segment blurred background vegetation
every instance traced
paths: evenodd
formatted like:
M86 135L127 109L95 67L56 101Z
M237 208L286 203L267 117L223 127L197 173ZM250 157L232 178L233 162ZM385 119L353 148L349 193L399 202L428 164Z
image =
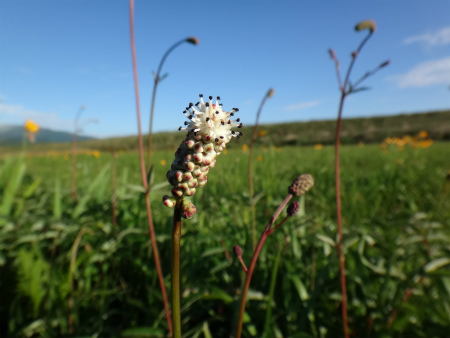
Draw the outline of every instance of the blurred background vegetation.
M33 144L27 151L6 155L3 147L0 165L0 337L167 337L162 301L151 251L137 154L132 151L118 152L114 158L109 151L135 150L136 138L112 140L93 140L81 142L76 165L78 200L74 201L70 193L71 152L51 152L53 145ZM342 201L349 309L349 326L353 337L447 337L450 320L450 151L449 142L432 142L436 134L448 139L448 112L397 117L348 120L344 122L344 146L341 151ZM315 186L305 197L305 212L291 219L271 236L264 247L251 284L243 333L243 337L335 337L341 335L339 264L335 248L336 234L334 192L334 147L326 144L331 142L333 123L325 121L300 124L261 126L255 154L254 171L257 228L260 233L271 215L286 195L289 184L299 173L311 173L315 179ZM184 222L182 242L182 314L185 337L228 337L234 326L243 274L238 262L232 255L232 247L238 243L244 250L243 258L248 263L251 256L251 213L247 180L248 148L244 137L219 157L208 178L208 184L197 192L194 198L198 213L194 219ZM173 159L173 150L159 150L153 154L154 173L151 196L155 226L167 287L170 288L170 242L172 211L163 206L160 198L170 190L164 176ZM156 148L175 148L182 140L182 133L162 133L155 136ZM112 222L112 198L117 204L117 225ZM116 170L117 191L113 190L113 166ZM436 128L424 129L425 123Z

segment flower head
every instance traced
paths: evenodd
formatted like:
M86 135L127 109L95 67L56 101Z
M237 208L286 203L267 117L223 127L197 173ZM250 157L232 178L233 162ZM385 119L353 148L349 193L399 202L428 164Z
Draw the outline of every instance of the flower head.
M29 119L27 119L25 123L24 127L27 132L36 133L38 132L40 128L38 124L33 121Z
M314 181L313 177L309 174L304 174L299 176L292 182L291 186L289 186L288 191L291 194L298 197L299 196L303 195L314 185Z
M355 30L358 31L369 29L370 33L372 33L376 31L377 25L376 27L376 22L373 20L365 20L360 22L355 26Z
M190 218L195 214L195 206L184 198L187 196L193 196L198 188L203 187L207 182L207 175L210 169L215 166L217 156L224 151L226 145L233 137L238 138L243 134L232 130L233 127L242 128L239 117L235 120L231 120L234 115L240 109L234 108L228 112L223 110L221 104L219 104L220 96L213 102L212 96L209 97L209 101L205 102L202 95L200 93L200 101L195 104L190 103L182 113L190 120L185 122L184 127L180 127L178 131L187 130L186 139L181 143L175 154L175 158L166 176L169 182L172 186L172 193L173 197L164 196L163 201L166 206L171 207L175 206L177 200L183 199L183 209L187 211L183 213L183 217Z
M34 142L35 141L35 137L40 128L38 124L29 119L27 119L25 123L24 128L27 133L27 136L30 142Z

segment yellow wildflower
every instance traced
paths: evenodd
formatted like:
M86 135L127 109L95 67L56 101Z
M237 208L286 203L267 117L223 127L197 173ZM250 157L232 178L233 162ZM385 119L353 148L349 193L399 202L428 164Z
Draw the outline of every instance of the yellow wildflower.
M258 133L258 137L262 137L266 135L267 133L267 131L265 130L260 130Z
M165 161L164 159L160 161L160 163L163 167L164 166L167 164L166 159Z
M314 144L314 149L317 150L321 150L323 147L323 145L321 144L316 144L315 146Z
M257 161L261 162L263 159L263 157L262 156L258 156L257 159Z
M29 119L27 119L25 123L24 127L27 132L34 133L34 134L38 132L40 128L38 124Z
M92 153L95 158L99 158L100 156L100 152L98 150L94 150Z
M420 138L426 138L428 135L429 134L425 131L420 131L418 135Z
M38 132L40 128L38 124L29 119L27 119L25 123L24 128L27 133L27 136L30 142L35 142L35 136L37 132Z
M243 144L242 146L242 150L243 152L247 152L249 148L246 144Z

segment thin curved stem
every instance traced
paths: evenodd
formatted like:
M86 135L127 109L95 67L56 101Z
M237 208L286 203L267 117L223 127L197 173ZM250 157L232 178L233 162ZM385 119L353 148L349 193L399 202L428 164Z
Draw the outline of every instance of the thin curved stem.
M71 190L72 198L74 201L77 199L76 188L76 159L77 147L78 129L78 125L79 119L81 114L84 109L84 106L79 106L81 107L77 110L74 122L74 129L72 149L72 156L71 185Z
M267 237L271 232L271 227L275 222L281 212L293 196L290 194L288 194L271 218L269 222L266 226L254 251L246 276L242 290L241 295L240 307L239 310L237 328L235 338L240 338L242 333L243 320L245 309L247 296L252 276L260 253L264 243Z
M357 56L360 52L363 47L370 37L372 36L373 32L369 32L368 34L362 41L358 47L355 54L353 54L352 59L346 74L342 89L341 88L342 93L346 93L350 75L352 69Z
M170 47L166 52L161 60L156 74L154 80L154 85L152 95L151 107L150 112L150 119L148 139L147 158L147 171L150 170L151 164L152 137L152 136L154 109L157 87L161 79L160 77L160 73L162 69L164 63L169 54L177 47L183 43L188 41L186 39L182 39Z
M180 294L180 249L181 235L182 223L181 219L182 207L181 201L178 201L174 209L173 223L172 236L172 255L171 259L172 289L172 302L173 334L173 338L181 338L181 317Z
M253 165L252 167L253 159L253 154L254 146L256 139L257 135L257 131L259 123L259 118L263 107L267 99L273 95L273 89L269 89L262 100L256 115L256 119L255 124L253 130L252 138L250 146L249 157L248 174L249 182L250 198L252 217L252 247L255 251L256 241L256 223L255 206L253 200L254 196L253 177Z
M153 222L147 181L145 168L143 142L142 138L141 123L138 80L134 35L134 0L130 0L130 32L132 55L136 105L138 129L139 150L141 174L143 187L146 192L145 197L148 225L152 246L152 250L156 267L160 286L163 299L167 323L170 334L172 337L172 324L169 305L160 262Z

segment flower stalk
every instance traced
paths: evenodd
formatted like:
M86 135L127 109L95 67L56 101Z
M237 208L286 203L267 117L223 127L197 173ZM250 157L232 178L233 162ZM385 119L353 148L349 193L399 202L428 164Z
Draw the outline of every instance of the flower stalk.
M85 106L83 105L77 110L74 122L74 130L72 146L72 157L71 186L71 190L72 198L74 201L77 199L76 188L76 165L77 143L78 137L79 123L79 119L84 109L85 111Z
M252 247L255 251L256 241L256 216L254 198L253 175L253 154L254 146L257 136L257 132L259 124L259 118L263 107L267 99L274 95L274 89L272 88L267 91L267 92L262 100L256 115L256 119L254 127L250 146L249 157L248 173L250 196L250 200L252 216Z
M151 205L149 196L148 185L145 168L143 143L141 125L141 120L139 98L138 76L134 36L134 0L130 0L130 34L133 68L135 91L136 109L137 115L139 148L140 164L142 182L145 192L145 199L147 215L147 219L152 246L152 250L156 267L161 291L163 299L167 323L170 334L172 337L172 323L168 299L163 277L157 245L152 216Z
M271 228L282 211L291 199L295 196L297 197L303 195L313 186L314 182L313 177L309 173L298 177L288 189L288 194L272 216L265 228L254 251L246 276L241 293L241 298L238 316L237 330L234 338L240 338L242 333L242 328L247 296L252 276L259 256L265 241L272 232L283 224L288 218L293 216L299 209L298 205L293 207L289 206L287 217L275 227Z
M344 334L345 338L349 338L347 306L347 295L345 269L345 259L343 251L342 211L341 208L341 192L340 169L340 144L342 124L342 115L344 103L347 96L358 91L365 89L358 87L363 81L374 74L380 69L390 64L389 61L385 61L372 71L366 73L357 81L352 86L350 83L350 75L356 59L365 44L376 30L376 23L372 20L366 20L359 23L355 26L355 31L368 30L368 34L363 39L356 50L351 55L351 61L345 76L344 82L342 84L340 73L340 63L333 49L329 49L330 58L335 62L335 66L339 87L341 94L339 104L336 127L335 146L335 188L336 214L338 237L338 242L336 246L339 259L342 302L342 318Z
M160 62L157 72L154 76L154 85L152 95L150 114L150 119L148 139L147 158L147 171L149 171L151 166L152 136L153 123L154 109L156 94L158 85L167 75L162 76L161 78L160 74L164 63L169 54L177 47L185 42L195 45L199 45L199 40L195 37L189 37L179 41L170 47L166 52Z
M191 202L190 197L196 193L196 189L205 186L207 182L207 176L211 168L215 167L217 156L225 149L226 145L233 137L238 138L243 134L232 130L233 127L241 128L240 119L230 120L239 109L234 107L228 112L222 109L222 104L219 103L220 97L213 101L213 97L209 95L209 101L205 101L200 93L200 101L195 104L189 103L183 113L189 120L184 123L184 127L179 126L179 131L187 131L186 135L175 153L175 158L166 176L168 181L172 186L171 192L172 196L164 195L162 199L164 204L170 208L175 208L173 217L171 270L172 274L172 299L173 321L173 338L181 338L180 282L180 266L181 218L190 219L195 215L196 211L195 205Z
M174 209L173 223L172 234L172 244L171 267L171 271L172 277L171 281L172 285L172 311L173 333L173 338L181 338L181 317L180 294L180 249L181 237L182 223L181 219L182 211L182 201L178 201Z

